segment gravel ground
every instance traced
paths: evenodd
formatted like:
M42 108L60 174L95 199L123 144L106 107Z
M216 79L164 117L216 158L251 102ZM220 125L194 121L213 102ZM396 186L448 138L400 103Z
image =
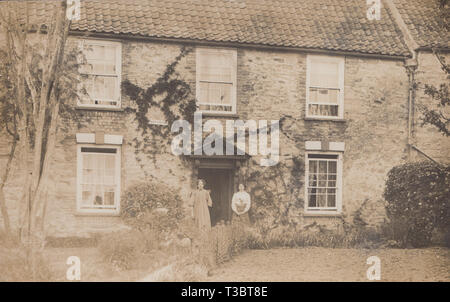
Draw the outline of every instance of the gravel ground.
M241 281L258 281L262 282L267 281L279 282L284 281L367 281L366 272L370 265L366 264L367 257L378 256L381 261L381 281L450 281L450 249L444 248L409 249L335 249L312 247L308 248L257 250L248 250L214 270L211 276L205 281L220 281L224 282Z

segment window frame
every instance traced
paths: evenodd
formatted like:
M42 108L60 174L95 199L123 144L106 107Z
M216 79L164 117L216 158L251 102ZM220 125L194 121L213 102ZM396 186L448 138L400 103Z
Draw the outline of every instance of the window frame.
M218 104L206 103L202 103L199 101L201 76L200 71L200 65L202 53L206 53L227 54L231 54L233 62L232 80L231 103L232 109L231 111L209 110L202 110L198 109L198 112L207 113L226 115L232 115L237 113L237 49L233 48L225 48L203 47L196 47L196 105L216 105ZM228 83L227 81L222 83ZM219 82L213 82L216 83L221 83Z
M91 108L114 109L119 109L122 107L121 96L122 67L122 43L119 41L106 40L92 39L83 39L79 41L79 47L80 51L84 54L84 46L88 43L89 45L112 46L116 47L116 74L117 78L116 93L118 97L117 101L118 105L93 104L89 104L81 103L80 97L78 98L77 103L77 107L82 108ZM81 71L81 65L79 70L80 78L80 86L79 92L83 86L83 82L80 77L83 75L112 76L110 75L90 73L85 73ZM98 99L104 101L114 101L116 100L104 99Z
M307 151L305 154L305 177L304 196L305 194L304 210L306 214L334 215L342 213L342 203L343 181L343 153L341 152ZM309 188L309 155L333 155L337 156L336 163L337 161L336 172L336 208L327 208L320 209L314 208L310 208L308 204L309 204L308 188Z
M77 203L76 207L78 213L84 213L105 214L118 215L120 212L121 181L121 146L111 145L104 145L82 144L77 144L77 182L76 197ZM114 208L82 208L82 193L83 163L83 159L82 154L86 152L82 152L82 148L107 149L115 149L116 151L115 158L115 169L116 173L115 177L117 194L115 193Z
M325 119L329 120L344 119L344 97L345 93L344 89L345 83L345 57L341 56L331 56L327 55L307 54L306 71L306 98L305 117L313 119ZM309 112L309 105L319 104L325 105L329 105L327 104L310 102L310 81L313 61L317 61L316 60L327 63L339 63L339 72L338 87L340 91L338 99L338 116L312 115ZM327 88L326 86L321 88Z

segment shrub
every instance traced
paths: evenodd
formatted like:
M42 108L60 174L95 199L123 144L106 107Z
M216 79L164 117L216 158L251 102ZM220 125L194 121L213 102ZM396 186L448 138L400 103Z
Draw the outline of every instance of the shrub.
M55 280L55 277L51 271L47 260L43 257L39 257L38 256L34 274L31 265L28 260L26 254L24 246L19 246L12 248L0 247L0 282L44 281L46 282Z
M98 249L106 262L111 264L118 269L131 269L136 262L137 258L145 252L148 248L147 243L153 239L149 236L145 236L143 232L135 230L128 230L124 231L119 231L108 234L104 236L99 240Z
M409 244L415 247L422 247L430 244L433 230L437 228L448 230L450 221L450 166L441 166L437 164L429 162L421 162L419 163L410 163L394 167L389 171L384 196L388 203L387 208L387 214L390 221L387 233L402 246Z
M279 247L308 247L312 246L316 247L337 248L374 248L380 246L382 243L380 231L372 228L346 225L344 228L328 229L318 225L314 225L314 230L309 229L308 227L301 229L289 226L281 226L273 229L266 233L263 233L255 227L248 235L247 242L248 248L265 249Z
M176 191L169 187L161 183L154 181L140 183L128 188L124 194L122 200L123 201L122 216L127 223L132 226L139 229L150 228L162 232L170 231L176 228L179 222L183 218L182 203L182 199Z

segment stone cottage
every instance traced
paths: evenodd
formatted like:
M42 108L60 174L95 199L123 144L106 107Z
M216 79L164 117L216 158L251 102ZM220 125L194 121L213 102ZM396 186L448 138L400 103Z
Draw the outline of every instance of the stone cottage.
M60 120L66 130L58 132L56 153L53 159L47 219L48 236L87 236L120 228L121 195L130 185L153 178L180 189L181 195L186 197L200 178L204 179L213 199L212 223L230 219L232 194L240 183L245 184L252 197L252 220L264 219L264 209L277 212L284 222L302 226L314 223L332 225L345 221L352 223L357 212L368 225L381 225L385 215L382 195L387 173L392 167L410 160L426 159L450 163L449 141L432 128L420 128L414 102L426 102L427 98L419 91L414 93L413 80L439 82L447 80L430 49L437 48L449 55L449 35L442 25L437 0L386 0L379 3L379 18L368 17L369 4L362 0L143 0L123 1L81 0L81 19L72 23L68 48L81 47L90 67L81 70L89 97L82 97L73 105L84 123L81 128L73 120ZM212 118L221 121L225 130L226 120L261 121L280 121L278 164L270 167L259 166L261 155L236 154L174 156L169 146L161 145L152 159L136 151L134 140L140 136L134 117L126 109L133 106L133 100L121 90L121 82L128 81L145 89L153 84L184 49L189 49L176 66L176 73L190 88L205 123ZM23 171L14 170L5 189L12 222L17 224L19 193ZM149 127L170 127L160 110L149 110ZM36 3L33 13L42 15L46 8L46 3ZM0 164L8 152L7 142L0 145Z

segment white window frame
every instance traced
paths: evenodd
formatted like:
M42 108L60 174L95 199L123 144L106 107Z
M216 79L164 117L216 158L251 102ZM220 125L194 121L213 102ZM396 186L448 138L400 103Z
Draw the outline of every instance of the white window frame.
M218 105L211 103L199 102L200 88L201 76L199 70L202 54L206 53L225 54L231 54L233 62L232 86L231 97L232 109L231 111L209 110L197 110L200 112L205 113L230 114L236 114L237 86L237 50L229 48L218 48L196 47L196 93L197 105ZM228 82L222 82L225 83L230 83Z
M305 198L304 207L305 213L310 214L315 214L326 215L328 214L333 215L342 213L342 201L343 181L342 183L343 175L343 152L330 152L312 151L310 152L305 152ZM317 208L319 207L309 208L309 200L308 192L309 184L309 160L308 155L337 155L337 167L336 174L337 172L336 181L336 208Z
M79 48L82 53L84 50L84 46L87 44L91 45L112 46L116 48L116 71L117 77L116 94L119 98L117 100L103 99L98 100L105 101L117 101L117 105L93 104L89 104L81 103L79 98L76 105L79 107L104 108L108 108L119 109L121 108L121 80L122 72L122 44L117 41L102 40L88 39L84 39L79 41ZM85 73L80 70L80 76L83 74L91 75L108 76L112 76L110 75L90 73ZM79 85L83 85L82 80Z
M329 119L344 119L344 87L345 65L345 57L336 56L318 55L307 55L307 62L306 67L307 71L306 78L306 118ZM333 63L339 63L339 77L338 81L340 90L338 100L338 116L311 115L309 112L309 104L333 105L337 104L318 103L310 102L310 78L312 67L313 61L317 61ZM317 87L320 88L331 88L329 87Z
M88 213L107 214L116 215L120 213L120 207L121 185L121 147L112 145L104 145L82 144L77 144L77 212L82 213ZM108 208L82 208L82 181L83 165L82 148L109 149L116 149L115 170L116 172L115 179L117 186L117 194L115 194L114 207Z

